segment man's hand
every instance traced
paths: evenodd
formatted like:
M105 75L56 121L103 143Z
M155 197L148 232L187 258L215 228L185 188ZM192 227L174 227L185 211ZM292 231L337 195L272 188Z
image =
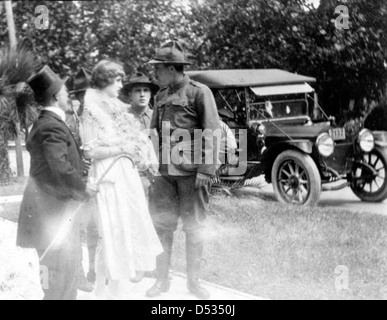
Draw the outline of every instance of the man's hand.
M196 183L196 189L198 189L202 187L208 187L211 181L211 176L209 175L203 174L198 172L197 174Z
M89 182L87 185L86 190L86 192L89 197L89 198L93 198L99 191L99 188L97 184Z

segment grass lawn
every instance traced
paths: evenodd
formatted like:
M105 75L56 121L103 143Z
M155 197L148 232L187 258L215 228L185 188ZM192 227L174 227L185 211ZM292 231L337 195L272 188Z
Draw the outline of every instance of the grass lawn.
M271 200L263 199L253 195L237 198L218 195L212 197L209 216L204 234L207 240L203 265L203 279L265 298L278 299L387 299L387 217L379 215L323 208L309 208L285 206ZM183 232L179 231L176 235L173 259L173 269L185 273L185 249ZM337 291L335 285L338 274L334 273L338 266L345 266L349 272L349 290ZM16 222L20 205L9 204L0 209L0 217ZM17 194L22 194L25 183L19 181L16 185L6 188L0 188L0 195L12 195L12 189Z
M272 201L267 201L252 196L240 199L217 196L212 198L210 215L206 232L207 242L203 266L203 279L265 298L274 299L387 299L387 217L376 215L321 208L288 207ZM184 234L179 231L174 251L173 267L180 272L185 272L185 257ZM337 291L335 285L338 274L334 273L338 266L347 266L349 273L349 290Z
M15 180L9 185L1 185L0 183L0 197L5 196L22 195L24 192L24 190L28 180L28 176L23 178L15 178Z

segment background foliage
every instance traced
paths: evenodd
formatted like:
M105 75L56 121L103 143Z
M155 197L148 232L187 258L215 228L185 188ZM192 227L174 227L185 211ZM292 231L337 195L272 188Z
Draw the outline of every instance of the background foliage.
M318 79L317 88L323 106L330 114L341 115L352 98L356 101L356 110L359 114L364 109L363 98L376 99L385 91L387 79L386 65L387 49L387 6L385 0L321 0L321 5L316 9L308 4L308 0L207 0L185 1L164 0L98 1L13 1L18 37L27 41L44 63L48 63L62 75L71 75L82 66L90 68L101 58L108 57L122 61L129 75L136 71L151 72L147 63L160 44L172 38L181 39L195 62L194 68L280 68L313 76ZM35 9L37 5L46 5L49 10L50 26L48 30L39 30L34 27ZM341 3L349 8L349 30L339 30L334 26L337 15L334 10ZM0 43L5 45L7 41L7 30L4 19L0 21Z
M328 113L343 119L364 114L367 108L365 101L377 100L385 94L387 79L387 4L385 0L321 0L321 4L317 9L310 5L308 0L195 0L189 1L167 0L44 1L36 0L25 1L15 0L13 6L18 40L35 52L41 64L48 64L62 76L73 76L80 67L93 68L97 61L107 57L122 61L129 76L136 71L151 73L152 69L147 63L154 55L156 48L169 39L178 39L183 42L194 64L193 68L207 69L212 68L279 68L315 77L319 80L316 85L321 104ZM45 5L49 11L49 30L40 30L35 27L36 14L34 9L39 5ZM334 26L338 15L335 10L338 5L348 6L349 20L348 29L339 30ZM0 1L0 47L8 47L8 34L3 3ZM351 100L355 101L354 109L348 112L348 107Z

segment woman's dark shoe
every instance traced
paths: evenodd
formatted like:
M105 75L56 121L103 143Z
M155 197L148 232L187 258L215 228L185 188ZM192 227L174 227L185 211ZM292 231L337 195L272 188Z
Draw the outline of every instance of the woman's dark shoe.
M202 300L209 300L210 298L210 294L205 288L200 285L199 281L195 280L188 280L187 286L190 293L194 295L199 299Z
M169 291L170 287L170 280L168 279L164 280L157 280L154 286L146 292L146 296L150 298L154 298L159 296L163 293L165 293Z

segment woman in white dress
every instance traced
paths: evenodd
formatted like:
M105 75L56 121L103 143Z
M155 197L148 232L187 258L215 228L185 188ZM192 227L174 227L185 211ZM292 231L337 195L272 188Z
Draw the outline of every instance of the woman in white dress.
M94 201L94 211L100 237L96 260L96 269L97 277L95 294L98 299L124 299L124 284L136 276L136 270L151 271L155 269L156 258L163 250L153 226L138 170L150 169L153 173L157 172L158 162L151 142L146 134L142 133L138 123L133 116L127 112L128 106L118 99L119 93L122 88L124 73L122 66L112 61L104 60L97 64L93 71L92 78L92 88L87 91L85 97L85 109L81 122L81 136L86 157L94 160L89 175L91 180L100 178L117 157L123 155L129 155L133 161L127 158L120 158L106 176Z

